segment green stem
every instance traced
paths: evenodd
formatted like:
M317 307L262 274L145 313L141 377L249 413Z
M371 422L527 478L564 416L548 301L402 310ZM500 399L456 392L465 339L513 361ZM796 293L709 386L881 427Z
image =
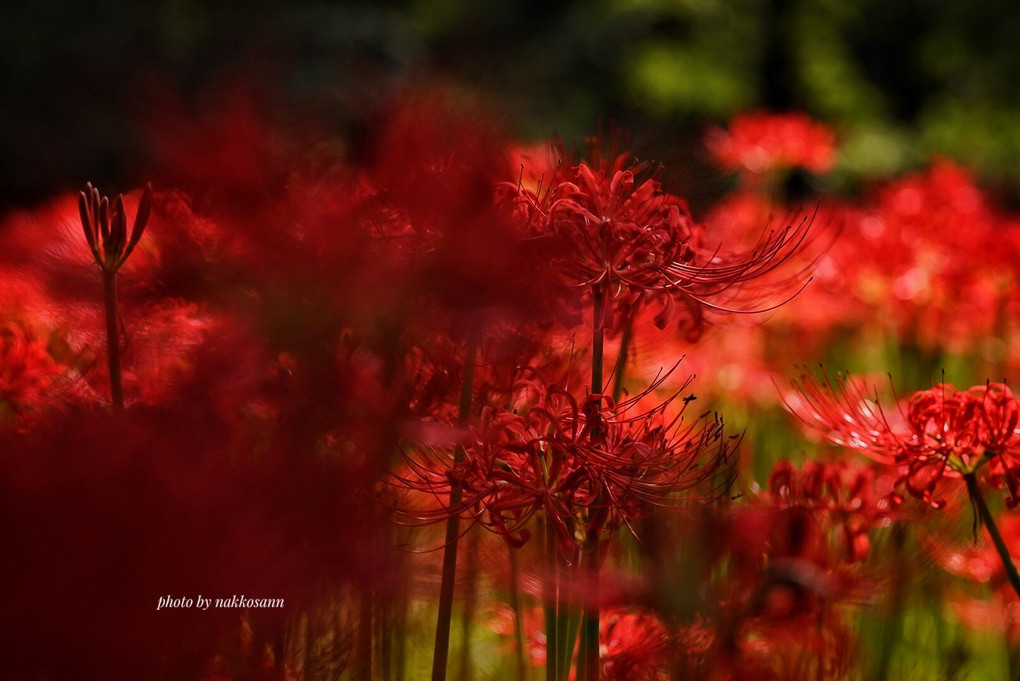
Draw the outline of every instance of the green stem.
M599 595L599 580L601 551L599 538L594 535L584 542L580 563L584 588L583 612L581 622L578 662L578 681L598 681L600 675L599 654L600 650Z
M461 625L461 643L459 673L459 681L470 681L472 677L471 658L471 629L476 613L478 596L477 591L478 571L479 533L468 531L467 536L467 573L464 587L465 595Z
M524 612L521 605L519 590L519 571L516 550L508 545L510 577L509 591L510 605L514 612L515 624L516 653L518 669L518 675L521 681L527 681L528 673L524 629Z
M544 526L544 559L543 597L546 637L546 681L558 681L559 640L557 627L558 621L558 588L557 553L555 533L549 517L541 518Z
M578 681L598 681L600 675L599 656L599 576L601 552L599 535L595 532L589 532L585 538L580 559L581 570L584 575L584 594L580 633L578 664ZM591 391L599 394L603 391L604 331L603 317L604 319L608 287L603 283L594 289ZM593 430L592 438L601 435Z
M603 389L604 336L603 318L605 314L606 294L606 285L601 285L594 289L593 312L593 327L591 385L591 392L601 394Z
M908 563L910 554L907 549L907 527L902 523L897 523L892 527L891 536L893 563L893 580L889 614L874 622L874 627L867 627L869 635L875 634L879 653L873 657L876 661L865 678L869 681L883 681L889 678L896 644L903 638L904 618L906 595L905 591L910 575Z
M981 519L989 533L997 551L1011 585L1016 593L1020 597L1020 575L1003 538L999 532L992 516L982 496L974 473L966 473L963 475L971 499L977 508Z
M124 406L120 350L117 329L117 298L116 273L104 270L103 275L106 328L106 333L109 375L113 408L116 413L123 412Z
M449 647L459 531L459 515L455 512L450 515L447 524L441 586L433 662L432 681L445 681L449 654ZM476 360L479 340L477 332L472 332L468 337L458 415L458 427L467 426L470 416ZM462 489L460 483L452 483L450 495L450 508L455 509L462 501ZM462 462L466 454L463 446L458 444L454 453L454 466Z
M633 331L633 317L629 315L621 335L621 341L615 373L612 393L612 397L614 404L619 403L623 390L624 375L625 367L629 358L629 347L632 341Z

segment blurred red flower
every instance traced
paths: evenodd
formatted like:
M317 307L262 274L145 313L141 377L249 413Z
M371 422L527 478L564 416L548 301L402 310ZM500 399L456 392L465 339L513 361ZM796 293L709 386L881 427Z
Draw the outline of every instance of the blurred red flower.
M808 461L798 470L789 462L784 460L777 463L770 474L768 499L777 507L805 509L814 515L826 530L835 532L840 536L844 551L844 560L850 563L862 561L868 556L870 549L869 533L873 529L891 523L899 502L893 491L893 479L888 477L884 479L872 468L855 467L845 462L828 462Z
M66 371L66 367L59 365L48 352L43 339L39 338L33 329L17 321L5 321L0 317L0 431L9 415L20 420L54 402L56 397L52 390L54 381Z
M707 136L706 143L715 160L724 168L745 169L755 173L765 173L776 169L791 168L803 168L815 173L825 173L833 167L835 160L835 136L828 127L816 122L803 113L772 114L764 112L756 112L738 116L732 120L728 130L716 129Z

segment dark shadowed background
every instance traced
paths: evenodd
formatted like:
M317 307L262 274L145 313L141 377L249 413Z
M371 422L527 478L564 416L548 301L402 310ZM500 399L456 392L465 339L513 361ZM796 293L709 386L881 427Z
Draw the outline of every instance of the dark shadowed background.
M155 139L172 143L175 121L212 115L240 91L266 106L279 129L356 141L379 99L400 83L439 79L480 95L504 115L513 135L538 140L556 131L569 139L592 133L602 121L613 120L633 133L632 148L674 167L697 163L703 127L749 109L801 109L841 130L844 151L834 188L851 188L861 176L879 177L920 165L935 151L977 168L982 178L1015 200L1020 192L1020 91L1015 82L1020 68L1020 5L1006 0L935 1L831 0L605 0L565 3L506 0L411 0L380 2L250 2L243 8L186 0L142 2L101 1L8 4L0 30L0 207L29 204L87 181L134 187L152 175ZM696 202L700 188L688 191Z

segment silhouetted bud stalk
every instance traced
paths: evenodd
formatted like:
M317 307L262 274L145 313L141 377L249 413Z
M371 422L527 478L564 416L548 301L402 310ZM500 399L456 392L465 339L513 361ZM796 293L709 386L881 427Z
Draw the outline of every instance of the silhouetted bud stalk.
M986 527L1004 567L1005 572L1014 591L1020 596L1020 575L1004 540L995 523L981 492L974 472L963 473L963 475L971 501L976 507L982 522Z
M127 221L122 194L118 194L112 203L88 182L85 190L79 194L79 212L86 240L103 277L107 349L112 402L115 412L121 412L124 407L120 350L117 333L118 308L116 274L140 241L150 214L152 201L152 185L148 182L141 198L128 240Z
M458 513L450 513L447 523L439 607L437 618L437 628L435 640L432 676L433 681L444 681L446 677L453 603L458 544L460 534ZM467 341L460 399L458 410L458 428L464 428L469 421L479 340L477 331L471 331ZM462 504L462 486L460 482L454 482L450 490L449 508L456 508ZM462 463L465 457L465 450L463 444L457 444L454 453L454 466Z

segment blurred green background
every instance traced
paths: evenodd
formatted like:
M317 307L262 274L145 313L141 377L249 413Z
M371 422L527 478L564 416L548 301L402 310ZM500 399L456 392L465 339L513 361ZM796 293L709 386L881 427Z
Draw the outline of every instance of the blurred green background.
M936 151L978 169L981 179L1015 206L1020 196L1020 3L1004 0L608 0L548 3L531 0L408 0L384 2L250 2L244 8L193 0L163 0L147 3L106 0L102 2L7 3L0 26L0 208L30 203L88 180L122 186L143 181L152 153L148 123L168 106L196 115L216 109L225 91L240 88L269 104L276 124L356 140L379 100L400 83L439 79L482 96L505 115L510 133L528 141L557 132L569 139L581 138L609 119L633 133L631 143L640 156L656 158L692 177L706 164L701 143L704 126L749 109L803 110L837 128L845 153L835 176L836 188L853 189L862 177L882 177L922 164ZM713 193L711 185L689 187L694 202Z

